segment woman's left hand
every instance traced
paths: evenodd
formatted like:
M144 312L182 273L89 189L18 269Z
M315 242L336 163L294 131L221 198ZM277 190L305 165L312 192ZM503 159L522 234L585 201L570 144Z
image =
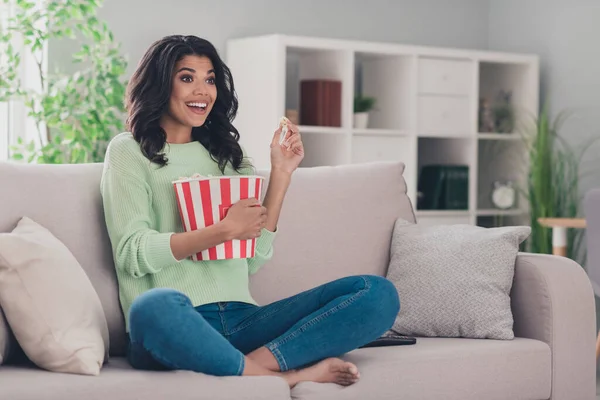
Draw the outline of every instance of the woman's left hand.
M281 127L275 131L271 145L271 166L273 170L277 170L289 173L291 174L297 168L304 157L304 149L300 134L297 126L288 122L288 131L284 141L281 145L279 144L281 129Z

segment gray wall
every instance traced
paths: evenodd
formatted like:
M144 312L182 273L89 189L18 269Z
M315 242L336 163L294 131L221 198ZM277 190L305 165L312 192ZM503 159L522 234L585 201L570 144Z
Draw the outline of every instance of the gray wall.
M553 115L566 109L574 114L564 127L564 133L568 142L578 150L590 138L600 138L600 54L597 40L600 35L600 1L594 0L489 0L489 49L522 52L532 52L540 55L541 79L541 98L546 99ZM599 171L594 175L582 180L581 185L582 194L592 187L600 186L600 162L598 162L600 146L597 142L586 154L582 162L582 168Z
M145 50L153 41L165 35L178 33L198 35L211 41L223 53L228 38L274 33L355 39L412 44L484 49L487 45L488 25L488 2L480 0L373 0L367 2L363 0L219 0L157 0L152 2L145 0L106 0L99 16L107 22L118 40L122 42L124 52L129 56L129 75ZM73 43L65 42L50 43L50 65L68 69L70 65L70 56L76 47Z

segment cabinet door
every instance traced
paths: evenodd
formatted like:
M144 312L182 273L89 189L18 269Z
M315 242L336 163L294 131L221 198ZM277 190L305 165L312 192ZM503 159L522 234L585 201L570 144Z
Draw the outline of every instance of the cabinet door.
M437 59L428 59L424 58L419 60L419 92L423 94L431 94L462 95L467 96L471 94L472 84L473 63L469 61L441 60Z
M436 96L422 96L419 98L418 125L419 135L424 136L444 135L451 136L468 136L471 132L471 113L469 109L470 103L468 98Z

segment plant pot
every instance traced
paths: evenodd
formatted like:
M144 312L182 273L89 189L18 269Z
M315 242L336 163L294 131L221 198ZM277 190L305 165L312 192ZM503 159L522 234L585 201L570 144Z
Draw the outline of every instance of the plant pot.
M356 112L358 113L354 113L354 123L353 121L354 128L359 129L366 129L368 125L369 113L367 112Z

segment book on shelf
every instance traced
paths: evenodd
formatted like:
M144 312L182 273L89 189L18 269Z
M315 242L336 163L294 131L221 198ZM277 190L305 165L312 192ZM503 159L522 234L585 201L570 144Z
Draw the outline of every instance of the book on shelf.
M300 125L339 127L341 126L341 81L331 80L302 80L300 84Z
M421 168L418 184L418 188L419 196L417 205L417 209L424 210L468 210L469 186L469 171L468 166L460 165L427 165Z

